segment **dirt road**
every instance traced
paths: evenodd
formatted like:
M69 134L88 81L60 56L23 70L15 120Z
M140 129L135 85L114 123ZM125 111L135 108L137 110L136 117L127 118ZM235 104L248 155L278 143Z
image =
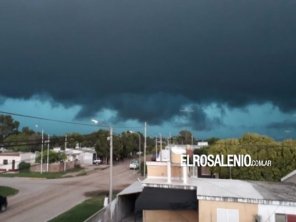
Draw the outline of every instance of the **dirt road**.
M89 175L74 178L54 179L46 180L48 179L18 178L0 178L0 185L15 187L19 190L18 194L8 199L9 204L8 209L6 212L0 214L0 222L39 222L46 221L54 217L67 210L86 199L84 195L85 192L101 190L99 191L106 191L109 187L109 168L102 170L98 170ZM113 167L113 190L120 190L137 180L138 176L133 170L128 169L129 160L118 164Z

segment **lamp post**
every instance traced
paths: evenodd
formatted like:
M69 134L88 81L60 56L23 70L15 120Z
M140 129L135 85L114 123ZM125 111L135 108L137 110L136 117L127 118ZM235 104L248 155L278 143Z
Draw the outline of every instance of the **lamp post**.
M113 191L113 130L111 126L110 129L110 135L107 139L109 140L110 144L110 164L109 185L109 203L113 202L112 201ZM112 218L112 213L111 215L111 220Z
M147 141L146 139L147 135L147 122L145 122L144 125L144 170L143 168L144 172L144 179L146 176L146 155Z
M47 147L47 172L49 172L49 151L50 141L50 137L48 134Z
M141 135L137 132L133 131L129 131L129 133L133 134L137 134L139 139L139 169L141 173Z
M110 143L110 165L109 170L110 168L109 175L109 204L111 204L112 200L113 192L113 129L110 125L109 127L110 135L107 139ZM99 121L95 119L91 119L92 122L96 125L100 124L99 123ZM111 205L110 206L110 218L112 222L112 218Z

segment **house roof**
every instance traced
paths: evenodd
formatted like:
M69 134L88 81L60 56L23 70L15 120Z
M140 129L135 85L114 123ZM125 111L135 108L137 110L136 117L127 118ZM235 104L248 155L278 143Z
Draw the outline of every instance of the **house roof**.
M167 209L176 210L190 210L197 209L196 193L195 190L174 189L170 188L166 189L165 188L145 187L142 192L137 199L135 205L136 211L140 211L144 209L147 210L163 210Z
M119 193L117 194L120 195L126 195L135 193L139 193L142 192L143 188L142 183L140 181L136 181L126 188Z
M20 156L20 153L16 152L2 152L4 153L0 153L0 156Z
M183 189L192 189L196 188L196 193L197 199L204 200L213 200L243 202L254 203L277 204L281 202L282 205L291 205L296 206L296 186L293 184L285 184L278 182L249 181L226 179L219 179L197 178L188 178L188 182L185 186L180 180L176 181L172 180L172 183L168 184L166 179L159 179L161 178L153 179L150 178L143 181L144 186L165 187L169 188L174 186L174 188L183 186Z
M295 170L291 172L285 176L281 178L282 183L283 182L289 178L295 175L296 175L296 170Z

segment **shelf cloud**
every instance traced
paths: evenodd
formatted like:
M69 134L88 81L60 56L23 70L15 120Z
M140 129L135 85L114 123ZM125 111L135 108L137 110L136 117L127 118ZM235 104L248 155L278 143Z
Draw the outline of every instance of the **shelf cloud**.
M198 129L206 129L215 123L222 124L219 120L209 120L202 108L205 104L216 103L238 108L255 103L261 104L269 102L277 106L284 112L296 111L296 43L296 2L289 0L237 1L233 0L221 1L182 1L172 0L140 2L135 0L127 1L70 1L60 0L46 1L17 1L4 1L0 3L0 96L8 98L30 98L35 95L45 95L66 106L79 105L83 106L76 118L88 117L105 108L117 110L119 119L147 120L155 124L181 115L180 110L184 105L196 104L197 108L191 119L199 123Z

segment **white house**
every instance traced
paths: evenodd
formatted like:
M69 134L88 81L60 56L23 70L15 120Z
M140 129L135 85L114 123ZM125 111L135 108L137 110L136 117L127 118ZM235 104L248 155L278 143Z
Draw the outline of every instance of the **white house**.
M80 164L85 165L92 165L95 158L96 160L97 156L96 152L94 148L85 147L79 148L66 148L66 150L64 151L57 147L58 148L54 148L53 151L58 152L65 152L67 159L67 161L73 161L78 160Z
M31 153L11 152L2 152L4 153L0 153L0 171L11 171L18 170L19 163L23 161L31 164L35 162L35 153Z

